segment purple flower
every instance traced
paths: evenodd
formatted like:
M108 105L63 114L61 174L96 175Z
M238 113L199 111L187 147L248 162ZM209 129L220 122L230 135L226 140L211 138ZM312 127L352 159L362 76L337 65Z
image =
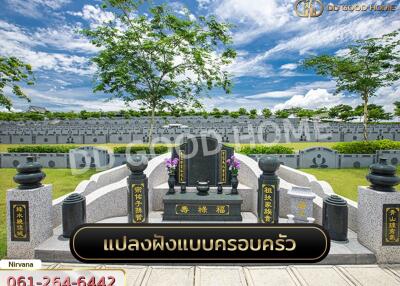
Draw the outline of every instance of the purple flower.
M227 166L228 164L229 169L233 174L237 174L239 169L240 169L240 162L234 157L236 156L231 156L231 158L227 160L226 159Z
M177 166L178 166L179 160L178 158L174 158L174 159L169 158L165 160L165 164L166 168L169 173L174 172Z

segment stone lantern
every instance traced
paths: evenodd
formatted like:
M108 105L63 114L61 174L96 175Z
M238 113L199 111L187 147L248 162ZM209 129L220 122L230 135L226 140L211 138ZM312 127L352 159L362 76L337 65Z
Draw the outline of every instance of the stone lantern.
M378 191L385 192L396 192L394 187L400 183L400 178L396 176L396 167L387 164L387 158L380 158L378 163L370 165L370 173L366 177L369 182L371 182L371 189Z
M42 166L39 162L34 162L34 157L30 156L27 158L27 162L19 164L16 169L18 173L13 178L15 182L19 184L18 188L22 190L29 189L33 189L38 188L42 186L41 181L47 176L41 170Z

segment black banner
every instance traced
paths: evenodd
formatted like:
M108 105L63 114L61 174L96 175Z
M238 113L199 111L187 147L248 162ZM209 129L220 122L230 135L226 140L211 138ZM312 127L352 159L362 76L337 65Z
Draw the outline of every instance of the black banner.
M96 263L101 262L110 263L153 262L158 263L167 261L171 263L193 262L198 263L238 262L255 263L259 262L310 263L319 262L328 255L330 247L330 241L328 233L318 224L288 224L276 225L254 224L225 224L147 224L143 225L121 224L91 224L83 225L76 229L71 236L70 243L70 249L75 258L85 263Z
M382 245L393 245L400 246L400 204L383 204L383 222L382 226L383 230L382 231Z
M10 209L11 231L11 241L30 241L29 220L29 201L10 201Z

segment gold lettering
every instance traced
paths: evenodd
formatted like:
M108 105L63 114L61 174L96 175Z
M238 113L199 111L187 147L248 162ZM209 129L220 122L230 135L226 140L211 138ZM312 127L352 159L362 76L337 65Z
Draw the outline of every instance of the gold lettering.
M203 214L207 214L208 211L207 206L199 206L198 209L198 213Z

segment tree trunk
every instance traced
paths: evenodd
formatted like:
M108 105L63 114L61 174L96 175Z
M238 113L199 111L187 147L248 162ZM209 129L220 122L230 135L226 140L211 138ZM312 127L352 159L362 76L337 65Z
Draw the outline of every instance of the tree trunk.
M155 105L152 105L151 111L151 115L150 128L148 132L148 136L149 140L148 144L149 148L152 144L153 137L153 133L155 117Z
M363 129L363 133L364 141L368 141L368 129L367 131L368 123L368 95L364 95L363 97L364 101L364 116Z

